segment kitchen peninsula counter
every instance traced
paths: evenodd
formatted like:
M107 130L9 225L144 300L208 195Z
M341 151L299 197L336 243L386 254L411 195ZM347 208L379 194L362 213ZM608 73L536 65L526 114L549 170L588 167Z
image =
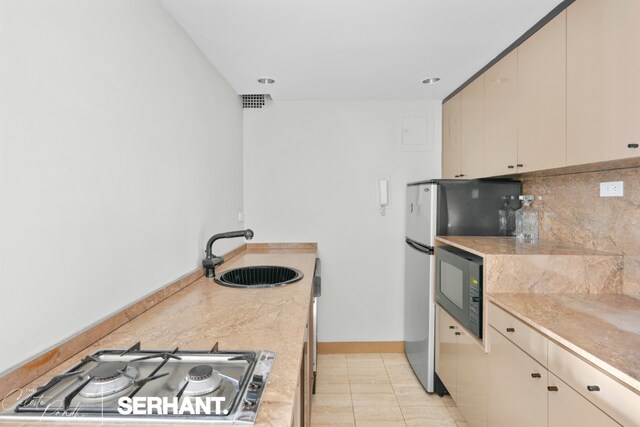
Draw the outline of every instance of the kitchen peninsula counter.
M315 244L282 245L254 244L217 268L217 275L229 269L255 265L280 265L295 268L303 272L304 276L301 280L285 286L271 288L245 289L226 287L217 284L210 278L202 277L178 292L154 306L26 386L24 398L36 388L46 383L50 378L67 370L79 362L81 358L102 349L127 349L140 340L142 349L157 349L208 350L218 341L220 350L268 350L276 352L276 357L256 420L256 426L289 426L292 418L311 299L316 250ZM191 425L177 422L149 423L126 421L106 422L100 425L146 425L178 426ZM76 426L93 425L88 423L53 420L37 424L56 426ZM15 426L33 426L33 421L3 420L0 425Z
M488 311L488 302L492 302L516 318L608 374L640 395L640 300L623 294L622 279L623 259L621 255L544 240L533 242L522 242L512 237L464 236L439 236L436 240L436 247L453 246L479 256L483 258L484 314ZM489 322L485 314L483 321L484 329L488 328Z

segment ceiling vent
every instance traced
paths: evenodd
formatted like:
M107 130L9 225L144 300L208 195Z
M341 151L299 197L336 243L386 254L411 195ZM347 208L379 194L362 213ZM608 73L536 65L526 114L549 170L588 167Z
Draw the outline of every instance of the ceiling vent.
M262 108L265 106L266 102L271 100L271 96L267 94L246 94L242 96L243 108Z

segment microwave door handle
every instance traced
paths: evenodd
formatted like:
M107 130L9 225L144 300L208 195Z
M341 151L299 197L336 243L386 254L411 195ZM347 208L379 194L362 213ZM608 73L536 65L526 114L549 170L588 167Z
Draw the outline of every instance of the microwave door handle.
M422 245L412 241L411 240L407 238L406 243L414 249L420 252L422 252L431 255L434 253L434 249L431 247Z

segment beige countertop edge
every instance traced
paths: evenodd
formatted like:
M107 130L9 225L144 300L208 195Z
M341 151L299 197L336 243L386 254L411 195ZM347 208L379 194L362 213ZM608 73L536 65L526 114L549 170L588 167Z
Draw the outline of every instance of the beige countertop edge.
M23 390L33 390L45 383L53 376L67 370L79 362L82 356L107 348L128 348L132 342L141 341L143 349L173 348L177 345L186 349L209 349L217 340L222 350L276 350L276 361L267 384L255 426L260 427L289 425L293 415L297 382L301 363L305 332L311 301L313 276L316 253L315 244L291 245L274 244L274 246L264 245L240 252L219 267L217 273L233 268L255 265L282 265L297 268L305 274L300 281L282 287L258 289L240 289L221 286L206 277L202 277L149 309L70 358L54 367L25 386ZM205 422L153 422L121 420L117 421L105 420L102 426L161 426L178 427L186 425L212 425ZM79 421L58 420L45 420L37 425L66 426L87 426L95 424ZM9 420L1 420L0 425L16 426L31 426L35 423L17 418ZM258 318L255 312L262 312L266 315ZM216 423L215 425L234 425L230 423ZM181 325L174 328L166 325Z
M559 335L553 331L539 324L516 310L507 304L500 300L500 295L488 294L489 300L515 317L547 337L588 362L596 366L606 373L637 393L640 394L640 381L634 378L615 367L595 356L586 350L576 345L569 340Z
M540 240L532 243L520 242L514 237L490 236L437 236L436 241L445 244L450 245L482 257L489 256L532 255L557 255L592 256L619 256L620 254L605 252L577 246L573 246L546 240Z

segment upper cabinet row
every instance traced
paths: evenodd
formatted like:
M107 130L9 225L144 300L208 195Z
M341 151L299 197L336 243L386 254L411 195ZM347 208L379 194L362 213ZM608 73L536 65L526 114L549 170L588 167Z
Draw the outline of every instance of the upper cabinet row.
M443 178L473 178L504 175L631 157L640 156L640 52L635 45L640 36L640 2L636 0L578 0L567 8L443 105Z

